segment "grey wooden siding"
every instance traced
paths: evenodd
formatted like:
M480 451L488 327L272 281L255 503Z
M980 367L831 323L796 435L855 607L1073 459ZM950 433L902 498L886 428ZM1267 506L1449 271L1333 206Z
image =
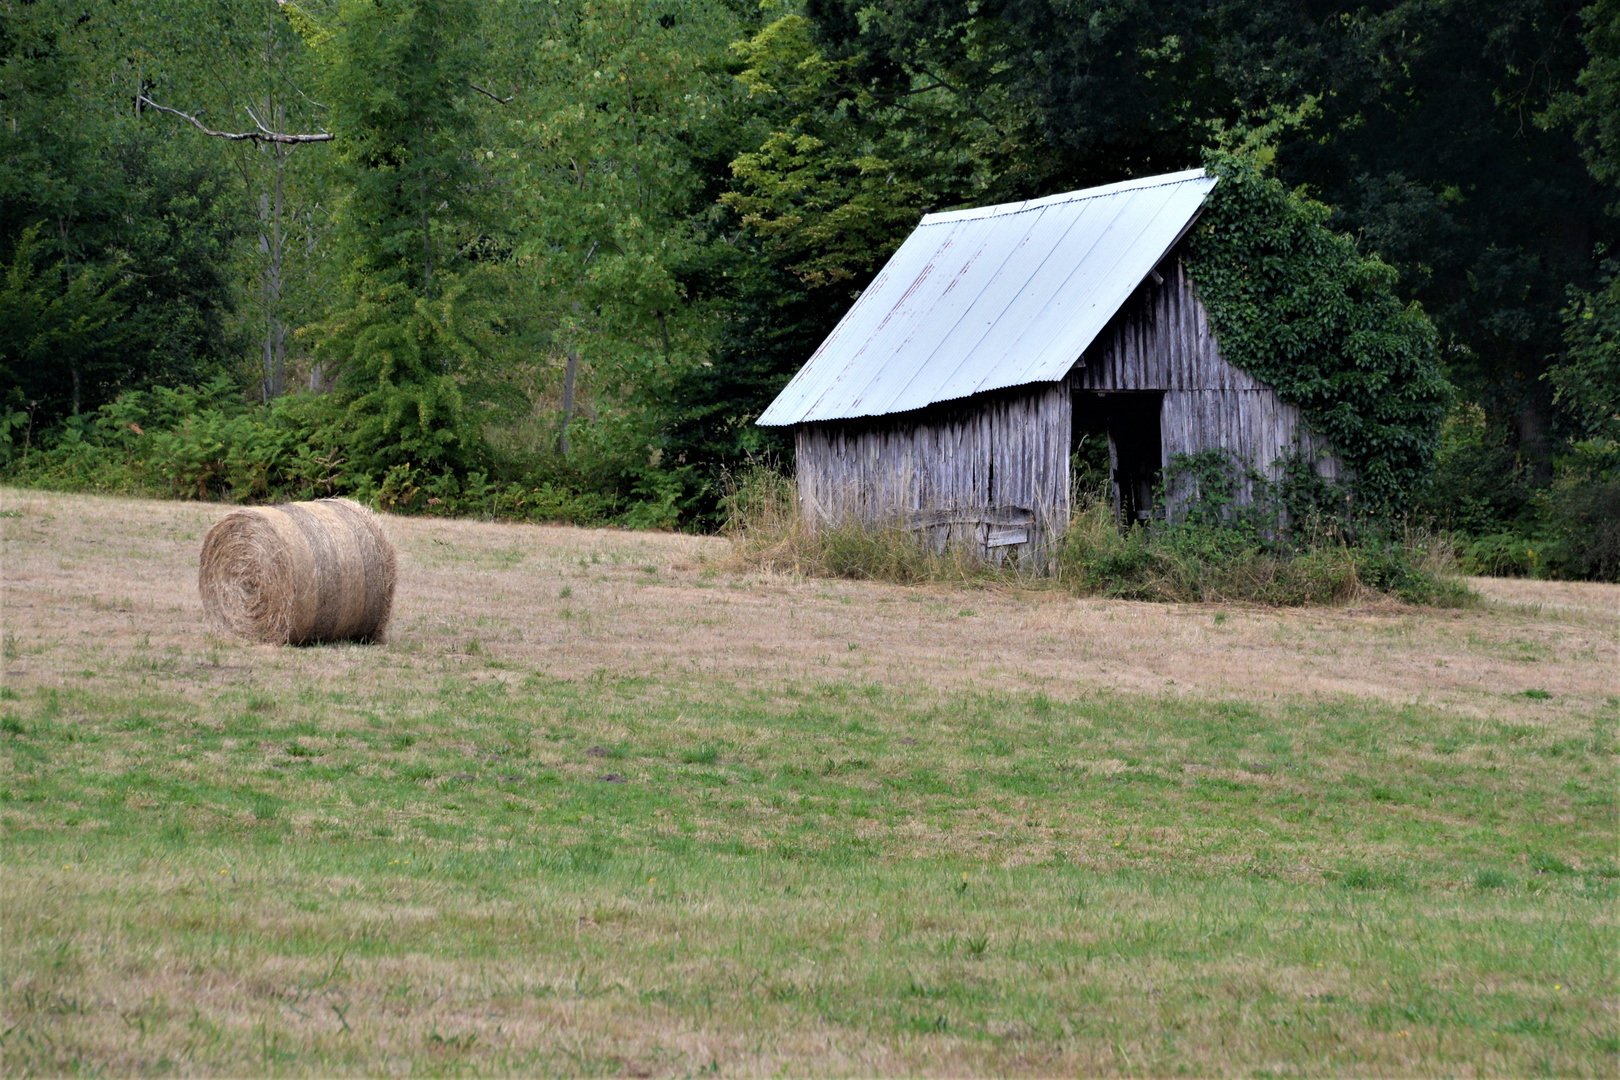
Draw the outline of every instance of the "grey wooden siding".
M1022 560L1038 557L1047 539L1061 529L1068 519L1068 465L1072 401L1062 383L1046 383L882 417L799 425L796 429L797 476L802 511L812 522L837 522L851 516L870 523L904 522L940 548L952 541L984 546L998 561L1010 554Z
M1162 464L1167 466L1173 456L1223 446L1273 480L1279 475L1278 460L1297 451L1317 461L1317 472L1330 479L1338 478L1342 466L1329 454L1327 444L1304 424L1298 408L1283 401L1265 384L1221 358L1208 315L1176 251L1159 266L1163 283L1145 282L1084 355L1070 377L1071 386L1080 391L1163 391L1161 418Z
M1317 470L1332 479L1340 467L1303 423L1298 409L1280 400L1268 386L1222 359L1207 315L1175 251L1161 265L1162 282L1143 285L1061 383L1041 383L885 416L801 424L796 427L797 479L802 512L812 523L835 523L851 517L873 524L905 523L940 550L950 541L980 545L997 561L1010 556L1036 565L1069 518L1069 462L1074 392L1162 391L1161 423L1162 465L1178 454L1223 446L1275 479L1278 460L1298 450L1319 459Z

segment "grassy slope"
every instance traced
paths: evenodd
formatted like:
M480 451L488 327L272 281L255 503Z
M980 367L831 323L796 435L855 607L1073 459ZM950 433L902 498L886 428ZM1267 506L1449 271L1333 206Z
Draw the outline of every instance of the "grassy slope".
M394 645L278 651L217 640L195 626L194 597L163 595L211 510L58 499L7 522L7 679L0 705L4 1049L7 1072L449 1072L535 1070L642 1075L697 1072L1108 1072L1601 1073L1616 1062L1614 732L1620 700L1587 693L1412 705L1373 695L1146 693L1065 683L1058 694L987 679L908 681L840 641L819 663L692 671L628 633L621 663L582 673L548 660L534 624L486 619L477 605L542 575L556 604L541 621L567 626L618 619L608 598L750 583L712 575L669 580L692 542L670 537L662 568L657 539L549 531L401 524L408 572L475 597L464 622L439 625L426 591L404 606ZM1524 656L1528 623L1497 633L1483 612L1457 634L1502 669L1611 661L1612 627ZM646 624L678 639L698 620L656 609ZM842 595L862 621L861 601L905 592L868 586ZM1377 647L1396 651L1428 640L1377 630ZM786 604L809 604L821 586L787 584Z

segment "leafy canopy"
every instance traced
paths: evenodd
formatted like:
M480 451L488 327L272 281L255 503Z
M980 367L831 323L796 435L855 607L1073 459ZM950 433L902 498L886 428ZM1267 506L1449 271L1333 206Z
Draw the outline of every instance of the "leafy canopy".
M345 0L336 15L337 28L320 47L329 58L325 81L338 153L352 184L343 206L343 234L352 272L382 283L405 282L424 293L432 292L435 272L452 269L457 247L445 243L444 223L464 210L474 172L467 143L474 125L466 107L473 72L476 13L469 0Z
M810 289L869 278L917 220L936 192L885 155L897 147L863 136L861 120L876 104L869 95L848 89L853 61L829 61L812 42L810 22L800 15L790 13L732 47L746 65L739 78L751 97L778 100L788 114L782 129L774 130L758 150L738 156L730 167L739 184L720 197Z

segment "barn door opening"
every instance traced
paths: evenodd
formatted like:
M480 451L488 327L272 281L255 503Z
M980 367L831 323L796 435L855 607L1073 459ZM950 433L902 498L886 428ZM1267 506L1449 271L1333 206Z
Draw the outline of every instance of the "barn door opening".
M1153 495L1162 478L1162 438L1160 422L1163 392L1125 392L1083 392L1075 394L1074 407L1072 462L1081 485L1103 486L1097 482L1104 477L1122 526L1151 519L1153 512ZM1106 467L1101 454L1104 444L1107 449Z

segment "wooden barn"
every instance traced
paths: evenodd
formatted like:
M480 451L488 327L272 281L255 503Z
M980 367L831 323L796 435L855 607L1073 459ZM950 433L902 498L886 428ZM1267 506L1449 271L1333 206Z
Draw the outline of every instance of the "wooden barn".
M1106 433L1116 506L1125 521L1147 518L1153 491L1173 456L1220 446L1273 477L1284 457L1303 452L1329 477L1338 467L1327 447L1304 426L1298 409L1280 399L1266 384L1222 359L1208 316L1182 263L1186 237L1216 181L1197 169L1017 203L928 215L760 419L761 426L794 426L801 511L813 522L900 520L940 547L951 541L981 545L994 559L1035 557L1069 520L1071 457L1085 435Z

